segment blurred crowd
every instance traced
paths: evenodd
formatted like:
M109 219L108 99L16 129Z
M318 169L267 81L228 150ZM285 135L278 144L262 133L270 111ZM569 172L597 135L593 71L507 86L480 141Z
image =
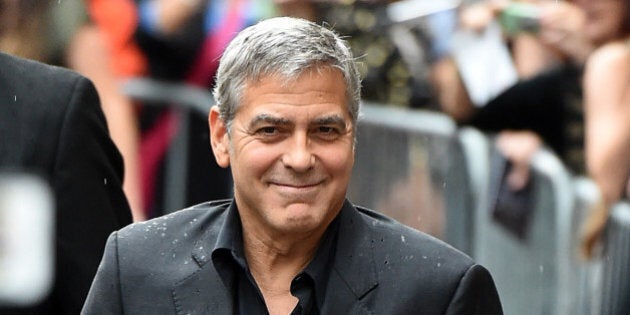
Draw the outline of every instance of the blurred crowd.
M627 120L630 116L629 82L630 50L630 2L623 0L608 0L602 1L574 0L570 1L525 1L516 3L503 1L483 1L466 6L460 13L460 29L479 33L484 32L496 21L503 30L502 35L514 66L517 79L503 90L480 104L467 97L466 82L455 54L441 62L437 79L439 90L446 94L456 91L462 92L458 98L442 97L440 107L462 124L469 124L486 131L499 133L497 144L514 165L508 181L514 190L522 189L528 181L528 161L540 145L550 146L574 174L587 176L593 179L601 191L602 199L598 207L594 209L584 225L583 242L585 255L591 255L594 245L604 229L610 206L627 195L630 170L630 135Z
M121 82L130 77L143 77L210 89L222 49L239 30L261 19L278 15L296 16L328 24L347 37L362 66L364 99L392 106L428 109L446 113L461 125L471 125L489 133L496 133L499 147L514 164L509 180L512 190L522 189L528 182L528 161L539 146L550 147L576 175L587 175L595 181L602 193L601 205L594 209L584 225L584 251L589 256L605 225L609 207L627 195L630 164L630 0L432 1L372 1L226 0L215 1L197 0L0 0L0 51L73 69L93 80L99 93L112 138L123 155L125 165L124 188L136 222L163 214L164 159L178 129L178 117L172 108L136 102L122 91ZM190 144L187 164L189 171L187 204L231 196L228 172L207 162L213 160L208 143L207 118L190 112ZM500 56L488 60L482 56Z

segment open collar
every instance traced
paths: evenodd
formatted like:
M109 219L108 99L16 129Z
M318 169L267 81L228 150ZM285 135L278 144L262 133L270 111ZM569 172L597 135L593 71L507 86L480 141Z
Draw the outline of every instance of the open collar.
M374 247L377 242L369 231L368 224L358 211L350 202L346 200L339 215L339 227L337 245L333 266L328 284L324 306L321 313L335 313L334 310L345 310L349 313L364 314L370 314L368 307L362 303L362 298L376 287L378 283L374 253ZM233 314L233 307L229 289L225 287L211 260L211 254L228 211L236 210L233 202L224 207L216 224L209 224L206 233L196 242L191 254L199 268L176 284L173 290L173 296L177 314ZM221 285L221 289L216 288Z

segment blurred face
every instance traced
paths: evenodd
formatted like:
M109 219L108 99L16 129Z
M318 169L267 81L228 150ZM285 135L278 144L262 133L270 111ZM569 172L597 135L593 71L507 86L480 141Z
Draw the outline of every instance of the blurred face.
M231 166L235 197L243 223L257 227L276 234L299 233L325 229L339 211L344 200L354 161L354 138L351 118L348 112L343 77L339 71L326 68L307 72L289 84L274 76L269 76L248 84L228 135L225 124L219 117L217 108L213 108L209 117L213 150L218 163L224 167Z
M627 16L627 9L626 0L573 0L574 3L584 10L586 17L585 33L590 40L597 44L601 44L611 40L616 39L623 35L622 32L623 25Z

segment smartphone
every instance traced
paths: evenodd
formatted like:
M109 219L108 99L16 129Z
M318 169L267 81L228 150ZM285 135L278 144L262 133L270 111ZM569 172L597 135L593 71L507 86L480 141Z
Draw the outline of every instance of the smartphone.
M521 2L512 2L499 14L499 21L504 33L509 36L524 32L534 33L534 34L538 32L540 27L540 7L534 4Z
M0 172L0 307L25 307L35 305L48 295L53 280L54 248L54 199L52 191L47 182L34 174L11 172Z
M493 221L521 241L526 241L530 236L530 228L534 213L534 177L530 178L527 184L521 189L517 191L512 189L507 182L508 175L511 171L513 166L511 161L501 153L497 151L493 153L492 160L493 165L497 165L491 176L491 209Z

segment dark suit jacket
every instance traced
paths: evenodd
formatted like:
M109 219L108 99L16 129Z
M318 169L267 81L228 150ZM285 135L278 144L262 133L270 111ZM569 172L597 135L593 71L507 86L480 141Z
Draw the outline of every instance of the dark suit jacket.
M502 310L493 280L487 270L473 262L469 257L440 241L367 209L356 208L347 201L341 212L336 254L324 300L323 314L501 314ZM211 253L231 202L223 201L203 204L146 222L132 225L112 234L108 240L105 254L82 313L89 314L232 314L232 300L212 262Z
M106 123L95 88L86 78L67 70L17 58L0 53L0 170L9 170L23 172L34 172L48 180L52 187L56 198L56 267L54 287L49 298L40 305L31 309L9 311L0 309L0 313L67 314L79 314L101 258L107 237L111 232L131 223L131 215L127 201L121 188L123 169L122 158L109 136Z

